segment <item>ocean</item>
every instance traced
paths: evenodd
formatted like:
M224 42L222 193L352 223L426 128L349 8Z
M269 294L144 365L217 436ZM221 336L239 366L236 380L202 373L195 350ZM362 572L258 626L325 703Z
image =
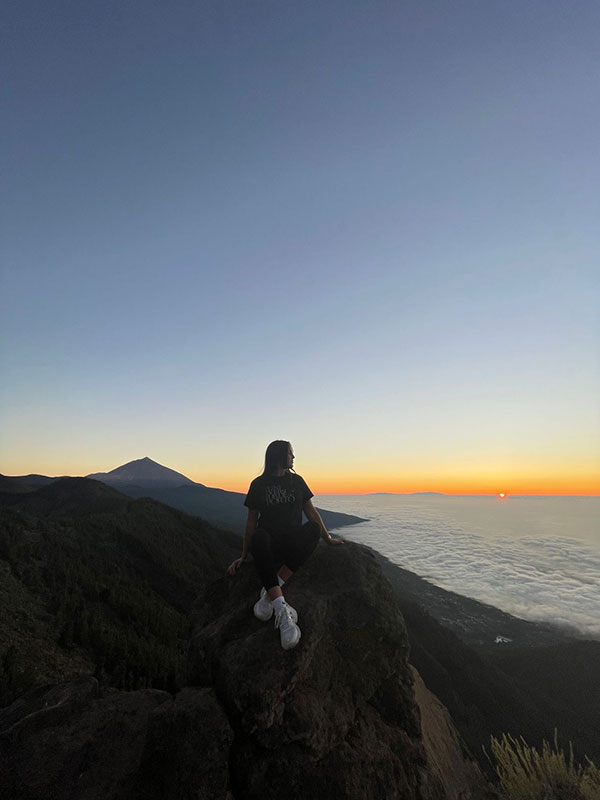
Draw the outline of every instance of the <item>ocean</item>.
M393 562L441 587L492 605L526 620L555 624L590 638L600 639L600 497L464 497L440 495L320 495L312 501L319 507L369 518L368 522L340 529L339 535L348 540L363 543L377 550Z

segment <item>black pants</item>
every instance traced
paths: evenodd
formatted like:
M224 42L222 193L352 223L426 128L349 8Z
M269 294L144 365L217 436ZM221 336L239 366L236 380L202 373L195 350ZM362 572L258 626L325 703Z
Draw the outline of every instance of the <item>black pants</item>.
M320 537L320 526L312 521L283 531L269 532L261 528L255 530L252 537L251 550L258 573L266 590L278 586L277 572L280 566L284 563L293 573L305 562L316 547Z

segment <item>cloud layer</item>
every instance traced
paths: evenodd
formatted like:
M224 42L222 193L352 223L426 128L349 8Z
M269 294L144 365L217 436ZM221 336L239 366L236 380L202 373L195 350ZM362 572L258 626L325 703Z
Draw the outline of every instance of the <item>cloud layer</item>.
M372 497L361 509L361 497L330 500L327 507L372 517L370 522L344 529L341 535L350 540L363 542L382 553L395 563L442 587L490 604L521 618L573 627L587 636L600 639L600 537L593 543L588 535L578 538L556 534L563 526L556 512L556 497L552 522L548 527L548 535L531 534L531 525L525 522L521 534L517 534L514 515L505 535L498 531L497 519L490 521L490 534L481 534L485 515L479 514L477 524L469 525L469 513L462 522L456 520L462 515L456 505L444 507L444 500L437 499L429 503L424 499L396 503L380 502L379 507ZM568 511L568 529L576 534L572 501ZM480 498L472 501L482 507ZM523 506L525 520L528 509Z

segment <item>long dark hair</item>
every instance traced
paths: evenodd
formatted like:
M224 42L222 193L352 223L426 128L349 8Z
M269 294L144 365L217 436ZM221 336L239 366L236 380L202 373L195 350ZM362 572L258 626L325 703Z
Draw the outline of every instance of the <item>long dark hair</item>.
M279 440L275 440L268 445L265 455L265 462L263 475L267 475L275 473L278 469L287 469L288 450L290 446L289 441Z

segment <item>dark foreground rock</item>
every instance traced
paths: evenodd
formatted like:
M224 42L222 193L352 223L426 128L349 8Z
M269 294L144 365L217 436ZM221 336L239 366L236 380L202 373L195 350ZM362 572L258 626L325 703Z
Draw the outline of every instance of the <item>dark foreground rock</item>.
M298 611L302 637L296 649L284 653L271 623L262 623L253 618L251 608L261 586L250 564L237 577L216 583L196 617L191 652L191 673L199 684L213 686L236 734L231 754L232 786L238 798L310 798L314 797L372 799L458 797L445 791L439 772L430 768L422 736L418 706L415 701L406 630L394 594L371 553L364 547L347 543L337 547L320 546L307 565L285 587L286 598ZM471 796L468 780L463 787L465 798Z
M66 684L32 690L0 713L0 796L17 800L144 800L163 798L187 800L230 800L227 756L233 735L226 718L211 689L184 689L174 698L166 692L149 690L125 693L112 690L102 692L94 678L83 678Z
M489 795L479 772L467 755L448 715L415 677L408 661L408 639L398 602L371 552L362 546L347 543L337 547L319 546L307 565L285 586L286 598L298 610L302 637L295 650L283 651L272 623L260 623L251 612L261 586L250 563L234 578L225 576L212 585L194 613L189 669L192 686L173 694L153 689L128 692L100 688L93 678L85 677L58 686L33 689L0 713L0 796L18 800L271 800L315 800L482 800Z

